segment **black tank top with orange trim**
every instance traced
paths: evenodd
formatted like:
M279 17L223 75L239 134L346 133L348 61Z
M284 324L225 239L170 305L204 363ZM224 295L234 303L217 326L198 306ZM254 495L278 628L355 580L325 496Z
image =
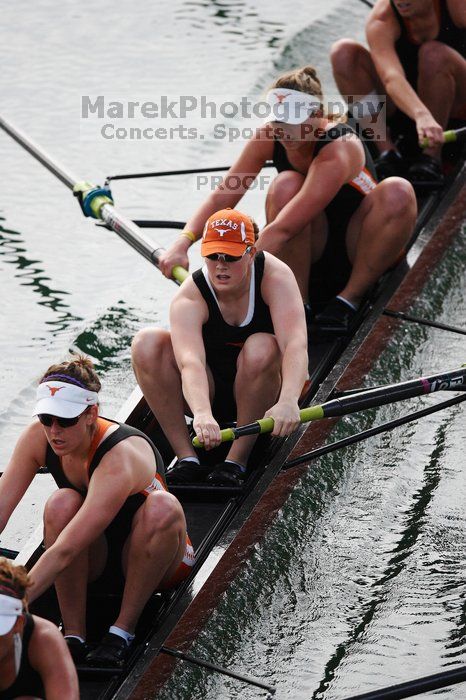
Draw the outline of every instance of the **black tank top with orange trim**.
M152 449L156 460L157 472L165 485L165 477L163 461L159 452L148 436L134 427L124 424L120 424L98 417L98 423L99 429L95 436L89 452L90 460L88 464L89 480L105 454L121 441L134 436L141 437L147 441ZM47 443L45 465L53 477L56 483L59 488L70 488L85 496L87 491L78 488L69 481L63 470L60 458L54 452L49 443ZM97 447L96 447L107 427L113 424L118 425L118 428L112 433ZM134 494L130 499L139 494Z
M377 176L371 155L365 143L361 141L365 154L365 164L360 173L350 182L343 185L325 209L330 232L345 231L350 219L366 195L377 186ZM348 124L337 123L316 140L313 157L317 157L318 153L331 142L343 136L356 133ZM274 144L273 162L279 173L285 170L296 170L288 159L285 148L277 138Z
M22 649L20 666L17 677L12 685L8 688L0 691L0 700L12 700L16 698L27 696L37 698L45 698L45 692L42 680L39 674L31 665L29 659L29 645L32 634L34 630L34 618L29 614L25 614L26 619L22 639Z
M246 325L238 326L230 325L224 320L217 302L206 280L202 269L194 272L192 278L208 306L209 317L202 329L203 338L206 354L206 361L215 376L218 372L226 381L234 379L236 372L236 361L247 337L260 332L274 334L274 328L269 308L263 299L261 293L261 285L264 273L265 257L263 252L258 252L254 259L254 307L251 319Z
M400 26L401 33L398 39L395 43L395 49L405 72L407 80L417 90L418 70L418 55L420 47L423 43L416 43L410 33L409 20L402 17L392 0L390 0L391 7ZM458 52L461 56L466 57L466 31L455 24L450 14L446 0L434 0L434 6L439 23L439 31L435 40L452 48Z

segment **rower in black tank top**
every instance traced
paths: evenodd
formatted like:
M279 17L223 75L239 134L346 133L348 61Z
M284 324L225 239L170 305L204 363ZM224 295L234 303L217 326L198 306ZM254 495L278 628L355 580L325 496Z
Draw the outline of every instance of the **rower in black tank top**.
M35 698L45 698L45 692L41 677L38 673L31 665L29 659L29 646L31 637L34 630L34 620L32 616L26 613L22 639L22 647L21 660L18 674L13 684L8 688L4 690L0 690L0 700L12 700L16 698L27 696Z
M141 492L129 496L112 521L104 532L107 541L108 551L106 566L99 579L99 584L113 592L120 591L124 585L124 578L121 563L121 553L124 545L131 531L132 523L135 514L144 503L146 496ZM118 428L100 443L94 454L89 465L89 480L105 454L121 441L133 436L141 437L149 443L155 455L158 479L154 477L153 484L158 487L157 481L162 480L165 484L165 475L163 461L159 452L147 435L133 427L125 424L117 424ZM85 497L87 492L75 487L67 478L63 470L60 459L55 453L49 443L47 443L45 466L51 474L59 488L71 488Z
M342 186L334 198L325 209L328 225L328 239L321 258L311 265L309 281L309 299L315 312L319 312L321 308L345 286L350 276L352 267L347 254L346 243L346 232L351 218L367 194L377 186L377 178L372 158L366 144L361 140L365 154L365 164L357 177ZM356 132L348 124L337 123L316 141L313 157L317 157L318 153L334 140ZM289 170L296 170L288 160L285 148L279 140L275 140L273 158L273 162L278 171Z
M406 79L417 92L419 50L421 46L413 40L409 30L409 22L400 15L392 0L390 0L392 9L400 27L400 36L395 43L395 49L406 75ZM418 157L419 153L418 138L415 122L399 109L397 108L387 120L391 132L392 140L396 141L400 136L401 139L397 146L404 157ZM449 12L446 0L433 0L435 9L439 22L439 31L434 40L441 42L457 51L461 56L466 57L466 31L455 25ZM455 128L465 125L461 115L459 122L453 114L446 128Z
M409 21L407 21L401 16L392 0L390 0L392 9L399 24L401 33L399 38L395 43L395 49L405 72L407 79L412 86L417 90L418 72L418 56L419 50L422 44L415 42L410 33L409 26ZM466 57L466 31L455 25L449 11L446 0L433 0L435 10L439 23L439 31L437 35L434 39L456 50L462 57Z
M216 388L213 404L213 414L217 420L224 421L236 420L236 405L233 394L233 386L236 375L236 365L238 357L247 338L256 333L274 333L274 328L268 305L264 301L261 294L261 287L266 261L263 251L255 254L253 268L254 272L251 280L250 301L247 315L241 326L234 326L227 323L223 317L213 291L208 283L203 268L193 273L192 278L198 288L208 307L209 316L202 330L207 363L213 374Z

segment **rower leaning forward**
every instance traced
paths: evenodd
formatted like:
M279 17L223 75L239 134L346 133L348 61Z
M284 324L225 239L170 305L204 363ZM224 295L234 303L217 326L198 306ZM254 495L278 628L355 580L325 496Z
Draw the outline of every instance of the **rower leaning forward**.
M41 466L47 466L58 487L49 498L44 509L44 541L46 550L31 570L30 602L34 600L55 583L66 642L75 661L100 666L121 666L130 652L139 617L154 590L171 588L188 575L194 562L193 550L187 534L184 513L178 500L166 491L162 460L156 448L146 435L129 426L99 417L100 381L89 358L78 356L49 368L39 383L34 414L37 418L23 431L0 481L0 533ZM87 583L101 579L103 589L123 590L121 606L115 621L96 649L89 649L86 642Z
M299 398L308 373L307 334L304 310L297 282L289 267L271 254L256 251L254 223L249 216L232 209L216 211L205 223L201 247L204 265L183 283L170 307L170 331L152 327L140 331L133 341L132 356L136 377L146 399L178 458L177 464L167 475L168 485L197 483L206 479L210 485L242 485L246 476L248 459L256 437L244 437L233 444L225 460L213 469L200 464L190 440L184 414L192 414L195 434L208 451L221 443L219 422L230 421L246 424L264 415L274 419L273 435L286 436L299 425Z
M247 142L237 160L220 183L190 219L181 235L161 258L160 267L169 278L174 265L188 266L188 247L201 237L205 222L217 209L236 206L267 161L273 161L279 173L268 189L266 203L267 224L261 232L255 248L274 254L288 264L295 274L304 302L310 301L312 319L324 332L338 334L350 332L358 306L383 273L398 261L412 232L417 214L416 198L411 184L403 178L391 177L378 184L369 150L350 125L335 119L326 109L322 87L315 70L309 65L279 76L268 92L269 118Z
M331 56L335 80L343 95L359 95L367 114L376 109L381 92L387 94L387 117L392 133L374 143L381 153L377 161L377 171L381 177L397 174L406 174L411 181L441 184L443 177L440 160L444 131L450 120L457 120L464 125L466 118L466 2L462 0L378 0L366 23L366 33L369 50L351 39L342 39L333 46ZM429 146L422 153L417 143L422 144L427 139ZM399 138L401 152L394 144L396 134Z

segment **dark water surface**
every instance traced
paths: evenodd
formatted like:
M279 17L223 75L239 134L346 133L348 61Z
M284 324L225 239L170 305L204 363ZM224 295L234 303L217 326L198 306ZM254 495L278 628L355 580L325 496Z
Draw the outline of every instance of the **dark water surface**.
M464 601L465 538L464 413L460 407L314 463L242 575L232 587L197 644L196 654L262 677L279 688L278 697L335 699L360 691L464 663L465 614ZM310 62L317 66L327 92L334 90L327 57L332 41L346 34L360 39L367 8L357 0L337 0L282 3L259 0L147 2L101 2L91 9L72 2L41 1L3 4L0 31L2 113L78 176L101 184L109 173L229 164L243 145L219 140L90 141L80 137L80 101L83 94L148 100L153 95L259 96L279 71ZM64 357L71 347L91 354L103 378L103 410L112 417L133 387L129 346L135 331L151 323L167 326L168 306L176 287L115 236L84 219L69 191L7 136L0 132L0 272L3 305L0 317L0 458L4 466L20 432L29 421L37 379L48 365ZM466 361L464 337L411 327L399 332L367 382L378 383L454 367ZM128 216L185 220L205 195L192 177L118 183L112 188L118 205ZM416 313L464 325L466 248L460 240L416 306ZM192 670L181 669L163 694L163 698L261 698L261 692ZM2 545L18 549L39 522L42 505L52 487L48 477L39 475L0 539ZM372 414L340 421L339 437L399 413L399 407L389 407ZM245 199L244 209L260 217L262 193L256 191ZM174 233L163 229L155 238L167 246ZM461 686L444 693L457 700L466 696ZM414 407L434 399L422 399L409 405Z

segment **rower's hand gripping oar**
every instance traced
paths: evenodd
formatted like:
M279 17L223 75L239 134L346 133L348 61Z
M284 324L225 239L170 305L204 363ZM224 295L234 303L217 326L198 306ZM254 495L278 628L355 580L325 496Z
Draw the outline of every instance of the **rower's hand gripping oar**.
M461 128L449 130L443 132L443 143L451 143L464 141L466 138L466 127L461 127ZM426 138L422 141L421 146L423 148L428 148L430 144L429 138Z
M158 268L160 255L164 249L147 238L133 222L115 209L110 190L106 188L100 188L86 182L81 182L59 164L51 159L43 150L18 129L7 122L4 118L0 117L0 127L52 173L78 197L84 215L102 220L118 235ZM183 267L177 266L172 270L172 276L178 284L182 283L189 273Z
M466 365L459 369L395 384L375 388L331 400L323 404L311 406L300 411L300 422L304 423L325 418L337 417L411 398L418 396L443 390L461 390L466 391ZM221 436L222 442L232 441L243 436L273 432L274 418L264 418L247 425L234 428L221 429ZM195 447L203 447L197 437L192 440Z

